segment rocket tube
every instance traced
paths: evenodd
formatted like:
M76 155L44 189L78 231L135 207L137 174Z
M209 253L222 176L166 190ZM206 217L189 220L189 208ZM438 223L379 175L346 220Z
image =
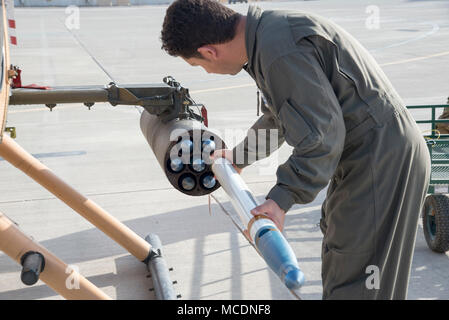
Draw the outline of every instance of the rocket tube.
M164 123L161 118L143 110L140 121L140 126L143 134L161 167L164 173L173 187L182 192L188 195L195 196L200 196L208 194L214 191L220 187L220 183L213 181L205 181L204 178L208 175L212 175L211 168L210 154L216 148L222 149L226 147L224 143L217 134L212 131L197 120L193 119L174 119ZM207 186L203 183L206 182Z
M272 270L276 273L283 283L290 289L298 289L304 284L305 278L303 273L299 268L295 254L285 238L270 218L261 215L259 216L253 216L250 211L259 205L255 198L241 177L233 167L230 161L224 158L216 158L212 165L212 170L216 178L230 198L232 203L242 222L246 226L252 241L254 242L256 248Z

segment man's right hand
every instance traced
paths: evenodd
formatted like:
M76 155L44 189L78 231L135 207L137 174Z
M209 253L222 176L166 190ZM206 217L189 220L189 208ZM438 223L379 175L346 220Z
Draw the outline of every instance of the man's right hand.
M216 159L222 157L220 158L224 158L230 161L235 169L239 174L241 173L242 169L237 167L233 162L233 154L232 150L226 149L219 149L221 150L216 150L211 156L211 158Z

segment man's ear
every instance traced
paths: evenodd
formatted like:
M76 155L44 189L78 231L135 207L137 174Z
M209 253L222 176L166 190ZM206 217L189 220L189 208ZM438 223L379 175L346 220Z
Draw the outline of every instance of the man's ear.
M216 47L212 45L205 45L201 47L196 50L201 54L204 59L212 61L216 61L218 58L218 52Z

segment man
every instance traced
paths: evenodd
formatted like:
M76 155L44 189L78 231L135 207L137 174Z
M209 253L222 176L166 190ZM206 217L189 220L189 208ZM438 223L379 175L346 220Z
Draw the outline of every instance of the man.
M285 214L293 204L310 203L330 181L320 223L323 234L322 261L323 299L406 299L407 290L419 215L430 177L430 159L425 142L416 124L391 84L370 54L349 34L333 23L319 16L297 11L264 11L251 5L245 17L213 0L176 0L167 10L161 35L162 47L171 55L180 57L193 66L202 66L208 73L236 74L243 68L251 75L265 99L264 114L254 125L253 129L280 129L279 142L285 141L294 148L290 158L277 169L277 182L266 197L266 202L253 210L253 214L267 214L282 230ZM214 154L235 160L238 148L242 145L246 153L244 162L234 164L241 169L248 165L249 154L257 154L257 148L247 138L233 150L220 150Z

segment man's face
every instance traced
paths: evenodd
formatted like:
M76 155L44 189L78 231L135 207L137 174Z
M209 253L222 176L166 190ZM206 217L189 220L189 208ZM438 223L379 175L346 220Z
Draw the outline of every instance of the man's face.
M192 66L201 66L207 73L222 74L227 74L234 75L240 72L243 67L239 64L228 62L227 61L204 58L190 57L192 58L182 58Z

